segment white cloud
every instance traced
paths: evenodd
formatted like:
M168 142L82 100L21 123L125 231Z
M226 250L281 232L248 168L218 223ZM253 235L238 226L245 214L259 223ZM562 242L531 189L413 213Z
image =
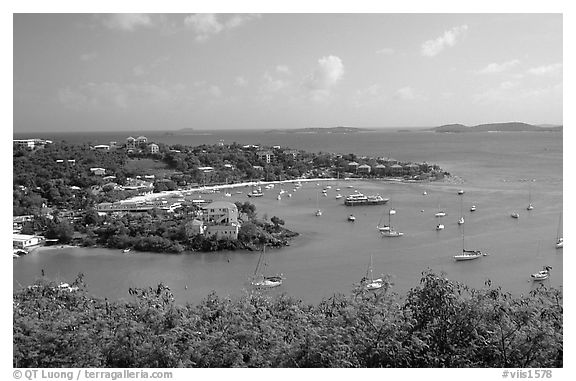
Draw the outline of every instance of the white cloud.
M239 87L244 87L248 85L248 81L243 77L241 76L237 76L234 81L234 84Z
M187 16L184 20L184 25L187 27L192 29L196 35L196 40L200 42L206 41L207 39L224 31L236 28L241 26L252 20L261 17L257 14L248 14L234 15L225 20L221 20L218 14L203 13L201 14L194 14Z
M89 52L85 53L80 56L80 60L86 62L92 61L96 59L98 57L98 53L96 52Z
M387 55L385 56L393 55L395 54L395 50L391 48L384 48L377 50L376 53L382 55Z
M563 66L562 63L555 63L557 64L552 64L543 66L535 67L527 70L528 75L529 74L536 75L545 75L557 72L557 71L561 70Z
M278 93L286 89L290 86L290 82L282 79L275 78L267 72L263 76L263 83L261 87L261 92L268 93Z
M153 71L164 63L168 61L169 61L170 58L166 56L161 56L161 57L154 59L152 62L144 64L140 64L134 67L132 71L135 76L140 77L144 76L151 73Z
M332 90L342 78L344 74L344 66L341 59L339 57L330 55L319 59L316 68L307 79L304 84L305 88L309 90L311 99L315 101L322 101L326 99L330 96Z
M104 16L103 20L103 24L107 27L111 29L121 30L128 31L132 31L139 27L148 27L153 26L152 20L150 15L146 14L128 13L122 13L120 14L112 14Z
M277 65L276 68L276 70L278 73L289 74L291 73L291 71L289 67L285 65Z
M394 98L398 100L405 101L423 100L426 98L422 92L416 90L409 86L405 86L395 91Z
M454 46L459 39L461 39L468 29L468 25L464 25L456 27L449 30L445 31L443 35L435 39L429 40L424 42L421 47L421 54L424 56L432 57L437 55L445 49L445 48Z
M107 82L97 83L91 82L75 87L66 87L59 90L57 96L59 102L68 108L79 110L89 109L94 110L126 110L130 109L143 110L156 107L162 110L173 109L194 102L198 102L221 97L223 93L218 86L202 82L198 82L191 86L186 86L182 84L150 83L129 83Z
M500 63L491 63L482 69L477 72L479 74L487 74L500 73L510 69L516 66L521 62L515 58L514 60L512 60Z

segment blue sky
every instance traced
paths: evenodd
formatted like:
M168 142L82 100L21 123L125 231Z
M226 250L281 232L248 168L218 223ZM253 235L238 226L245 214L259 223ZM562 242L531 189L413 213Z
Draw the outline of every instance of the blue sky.
M257 129L344 126L385 127L434 126L450 123L476 124L509 121L562 124L563 62L562 14L325 14L207 14L173 14L15 14L13 20L13 67L14 131L171 130L183 128L207 129Z

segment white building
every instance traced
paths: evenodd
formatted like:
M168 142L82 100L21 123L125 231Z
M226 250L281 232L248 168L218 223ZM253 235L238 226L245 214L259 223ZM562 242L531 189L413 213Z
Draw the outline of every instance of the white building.
M151 154L157 154L159 151L159 146L157 144L153 143L148 146Z
M126 149L135 149L136 147L136 140L132 137L131 136L126 139Z
M94 146L94 150L101 151L109 151L111 146L102 144L103 145L98 145Z
M31 235L19 234L13 234L13 247L16 248L21 248L21 249L32 246L37 245L40 243L40 237Z
M204 212L202 217L204 222L209 224L220 225L229 225L238 223L238 211L237 207L234 203L223 201L216 201L204 206L203 207Z

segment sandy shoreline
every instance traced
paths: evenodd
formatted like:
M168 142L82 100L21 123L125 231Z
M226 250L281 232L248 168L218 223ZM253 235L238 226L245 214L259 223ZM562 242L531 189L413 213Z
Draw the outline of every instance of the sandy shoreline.
M217 191L225 189L231 189L249 186L265 186L271 184L284 184L310 182L345 181L374 181L391 183L396 184L432 184L436 183L441 184L461 184L465 181L457 177L447 177L444 179L436 182L412 180L405 180L401 178L372 179L358 178L325 178L299 179L276 181L258 181L220 185L203 187L192 189L168 191L137 196L120 201L121 203L130 202L141 202L152 201L160 198L171 197L175 197L210 191Z

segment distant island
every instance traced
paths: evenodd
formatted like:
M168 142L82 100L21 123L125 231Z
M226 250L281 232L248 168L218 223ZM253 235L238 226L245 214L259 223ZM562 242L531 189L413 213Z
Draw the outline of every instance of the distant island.
M346 127L340 126L338 127L314 127L293 129L275 130L269 130L265 132L270 133L303 133L326 134L342 133L345 134L349 133L368 132L374 130L364 128Z
M533 125L521 122L508 122L504 123L498 123L482 124L474 126L466 126L462 124L450 124L437 127L427 130L430 131L448 133L475 132L523 132L528 131L539 132L562 131L563 126L545 125Z

